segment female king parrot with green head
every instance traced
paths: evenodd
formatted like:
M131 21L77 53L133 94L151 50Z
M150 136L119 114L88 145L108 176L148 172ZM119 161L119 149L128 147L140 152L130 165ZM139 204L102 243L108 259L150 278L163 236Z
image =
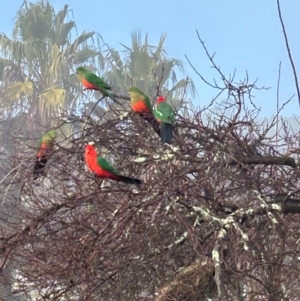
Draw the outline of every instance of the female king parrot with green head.
M154 110L154 114L157 120L160 124L160 128L161 142L163 144L165 143L170 144L172 139L173 133L173 124L175 119L174 114L174 112L172 108L169 104L165 102L166 99L162 96L157 97L156 109Z
M132 86L128 91L130 96L131 104L132 111L138 115L149 123L150 123L154 131L160 136L161 136L160 129L160 125L153 114L153 110L149 97L141 91L136 87Z
M136 113L153 114L153 111L151 103L149 97L146 95L136 87L130 87L128 91L130 95L131 105L132 110Z
M117 170L112 166L103 158L98 156L93 142L90 142L86 145L85 150L85 158L86 164L90 171L94 173L97 177L107 179L111 179L117 181L123 182L129 184L142 184L141 180L128 177L119 174Z
M38 140L37 146L38 148L38 152L36 158L36 160L33 173L34 175L34 179L37 179L39 175L43 170L45 167L49 157L53 151L54 147L54 141L58 133L54 130L50 130Z
M108 97L115 101L115 102L119 103L115 97L111 92L112 87L105 83L103 79L95 74L88 70L83 67L79 67L76 69L76 73L79 80L85 88L100 91L103 95Z

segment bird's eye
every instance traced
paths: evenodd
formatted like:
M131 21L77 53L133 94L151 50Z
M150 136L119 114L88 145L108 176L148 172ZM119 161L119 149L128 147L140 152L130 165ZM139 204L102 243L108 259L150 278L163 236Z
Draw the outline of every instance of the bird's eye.
M76 72L77 76L79 73L80 72Z

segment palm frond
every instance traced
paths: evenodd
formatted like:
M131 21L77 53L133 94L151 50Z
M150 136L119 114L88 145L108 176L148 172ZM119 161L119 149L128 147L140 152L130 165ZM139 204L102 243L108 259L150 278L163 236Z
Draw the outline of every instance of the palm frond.
M195 87L192 81L188 80L187 85L185 85L186 80L184 79L178 80L178 72L184 72L183 62L174 58L166 58L166 52L164 46L167 34L162 34L157 46L151 46L149 43L149 37L147 33L142 41L141 31L135 31L131 33L131 46L129 47L123 44L122 43L124 55L121 56L119 52L109 47L107 48L109 53L108 58L109 68L108 77L114 87L116 87L120 91L124 91L124 87L134 85L153 96L157 95L157 85L160 84L160 91L167 91L171 89L171 94L177 91L180 95L184 91L183 87L194 96L195 92Z
M58 105L62 105L65 98L66 90L58 87L53 87L51 88L50 88L45 91L40 95L41 99L46 99L49 104L49 105L54 106Z
M9 99L14 100L18 100L22 95L31 96L32 96L33 92L33 83L30 81L27 81L23 82L17 82L11 86L7 88L6 95Z
M69 21L69 22L62 24L59 30L56 31L56 36L55 40L58 45L63 46L68 43L68 37L71 31L75 26L75 22L73 21Z
M84 32L76 39L75 40L71 45L70 50L71 55L72 54L76 53L75 52L78 48L78 46L85 42L90 38L92 38L95 33L96 32Z
M74 55L74 63L77 64L81 64L96 56L100 55L100 52L94 50L89 48L90 47L86 47L81 50L78 50Z

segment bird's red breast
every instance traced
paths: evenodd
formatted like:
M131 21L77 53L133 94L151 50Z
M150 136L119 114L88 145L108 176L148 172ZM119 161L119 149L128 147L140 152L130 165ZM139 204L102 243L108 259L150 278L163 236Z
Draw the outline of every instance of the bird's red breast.
M98 87L93 84L89 82L85 79L82 79L81 83L82 83L85 88L90 89L99 90Z
M99 166L97 156L97 152L95 148L91 145L86 145L85 152L85 158L86 164L90 171L94 173L95 175L99 177L104 178L116 179L117 177L108 171L101 168L101 166Z
M53 149L52 148L47 146L47 145L42 143L38 152L37 157L40 158L45 156L49 156L51 153Z
M95 148L91 145L86 145L85 150L85 158L86 164L90 171L95 172L95 169L97 169L97 152Z
M144 101L142 100L140 100L138 101L133 104L131 104L131 107L134 112L144 113L148 113L150 114L151 112Z

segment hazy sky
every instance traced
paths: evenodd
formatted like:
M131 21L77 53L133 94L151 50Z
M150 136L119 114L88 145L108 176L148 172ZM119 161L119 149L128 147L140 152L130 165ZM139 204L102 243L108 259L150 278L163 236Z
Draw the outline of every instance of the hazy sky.
M103 1L95 0L75 1L53 0L49 2L58 10L65 4L69 4L80 34L83 30L99 32L106 43L117 49L121 49L120 43L130 45L131 32L136 29L141 30L144 35L148 31L150 43L156 45L162 33L167 33L166 48L169 57L174 57L184 61L186 72L196 83L198 95L193 101L197 105L207 104L216 93L201 82L197 75L189 66L185 58L185 53L201 74L209 81L214 78L219 79L219 75L213 70L198 40L196 33L197 28L210 53L216 52L215 59L225 75L232 74L236 68L236 80L244 79L246 69L251 80L258 79L257 86L271 87L269 91L258 91L254 93L256 104L262 107L262 116L269 116L276 112L276 99L279 62L282 62L280 93L280 101L284 102L296 92L292 71L288 58L278 16L276 0L184 0L154 0L150 1L124 0L115 0ZM300 0L281 0L281 8L296 68L299 72L298 76L300 81ZM0 30L11 36L14 19L17 11L23 2L22 0L12 0L10 1L1 1L0 20ZM299 115L300 109L296 96L284 111L285 116Z

